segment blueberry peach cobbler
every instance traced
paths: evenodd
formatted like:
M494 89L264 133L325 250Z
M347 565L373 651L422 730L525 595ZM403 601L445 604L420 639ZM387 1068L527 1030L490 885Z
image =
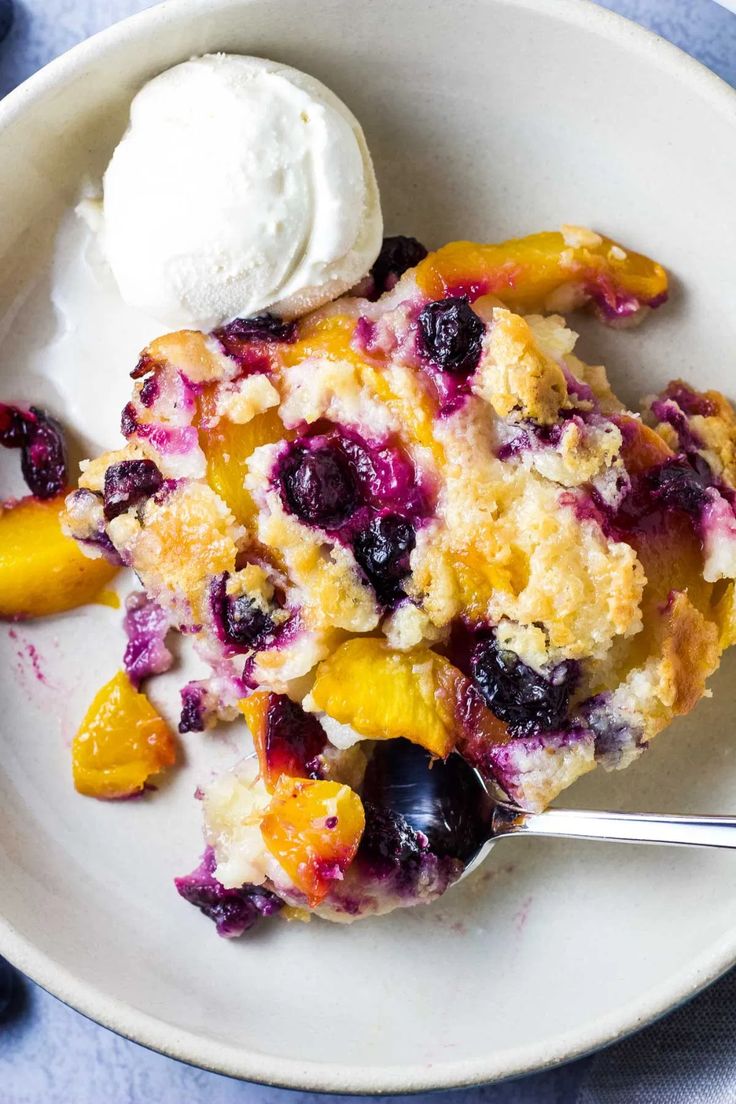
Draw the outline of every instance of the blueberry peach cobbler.
M676 381L631 414L612 393L603 368L579 360L565 314L588 303L607 324L632 323L667 299L667 278L661 266L586 229L567 227L492 246L457 241L431 254L412 238L388 238L369 274L348 294L294 320L262 312L205 332L184 329L153 340L134 367L134 393L122 412L123 447L84 463L78 488L67 495L63 524L91 565L132 567L144 588L127 599L125 669L94 699L73 746L75 781L81 792L107 798L134 795L175 758L175 738L139 687L173 662L164 638L172 628L190 637L211 674L182 688L179 730L185 739L239 717L244 758L230 771L199 780L206 848L198 869L177 881L178 892L214 920L221 935L236 936L270 914L348 920L434 899L458 878L464 866L439 833L429 837L385 799L413 747L434 761L473 766L497 794L526 809L540 809L598 762L608 769L627 767L671 720L695 707L724 648L736 640L736 417L723 396ZM4 409L1 443L20 447L26 463L45 432L43 414ZM5 510L0 525L11 534L21 511L37 526L43 510L58 510L63 477L50 493ZM18 608L3 590L3 614Z
M241 745L231 769L196 777L206 846L195 870L175 880L178 891L231 938L271 915L346 921L436 899L462 875L479 832L478 775L494 797L537 811L593 766L627 767L669 721L695 707L724 649L736 640L736 416L724 397L677 380L632 413L614 396L603 367L580 361L566 316L586 305L609 325L634 324L667 299L667 276L657 263L589 230L572 226L494 245L454 242L432 253L411 237L383 238L379 194L364 134L348 108L313 77L263 59L219 54L191 60L154 78L133 99L128 129L112 155L100 195L79 204L107 274L117 284L115 307L145 312L147 344L133 370L134 389L121 414L122 447L86 461L73 488L61 426L39 406L0 404L0 445L17 452L30 495L0 506L0 619L39 617L118 597L105 589L122 568L140 580L125 600L122 668L96 693L72 743L73 779L78 792L99 799L153 798L157 778L176 764L179 744L229 721ZM179 687L178 720L160 715L145 692L152 678L177 669L169 635L177 630L197 652L208 675ZM437 816L419 817L408 798L418 777Z

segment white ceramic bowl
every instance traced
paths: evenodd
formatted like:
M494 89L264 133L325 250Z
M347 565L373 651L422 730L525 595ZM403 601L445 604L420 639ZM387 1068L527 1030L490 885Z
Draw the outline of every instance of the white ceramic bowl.
M240 736L187 738L188 763L157 795L139 803L99 804L73 794L67 742L93 692L118 665L122 643L119 613L97 606L39 624L0 629L0 887L0 951L57 996L119 1032L176 1057L240 1077L333 1092L404 1091L487 1081L529 1071L587 1051L645 1023L719 974L736 959L736 855L554 842L503 841L482 871L436 906L346 927L275 924L235 944L218 940L210 923L176 897L170 878L191 868L200 848L198 813L191 791L215 758L234 760ZM680 52L614 15L578 0L369 0L172 0L90 40L44 70L0 105L0 295L3 335L0 394L59 403L67 383L38 374L39 350L60 336L47 296L51 243L59 213L75 201L84 174L99 172L124 126L129 98L146 78L191 54L218 49L262 54L306 69L335 89L361 118L377 163L389 231L406 231L435 244L459 236L490 240L573 221L592 225L663 260L675 276L673 302L635 333L615 333L582 319L584 351L607 362L624 394L632 398L677 374L733 393L736 136L736 95ZM577 805L736 812L736 759L733 748L734 665L732 656L712 683L715 694L625 774L590 776L569 795ZM99 414L106 404L109 364L131 364L135 349L104 347L100 345ZM64 412L79 434L95 441L100 425L69 401ZM171 708L183 676L173 672L153 688ZM32 646L51 686L34 679ZM95 321L92 303L75 338Z

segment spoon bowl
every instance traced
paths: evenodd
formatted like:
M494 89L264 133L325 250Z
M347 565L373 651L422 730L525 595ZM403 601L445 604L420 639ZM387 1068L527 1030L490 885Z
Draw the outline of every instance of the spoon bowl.
M455 885L484 862L496 840L505 835L546 836L615 842L736 849L736 817L553 809L532 813L496 796L481 774L454 751L446 760L434 759L425 749L402 738L377 744L366 771L363 798L403 817L412 828L426 837L430 849L439 856L457 858L464 867Z
M439 856L457 858L467 867L486 845L492 832L492 825L496 804L478 772L459 755L454 753L445 760L435 759L424 748L405 739L395 739L376 743L365 774L362 792L363 800L401 815L414 830L426 837L430 849Z

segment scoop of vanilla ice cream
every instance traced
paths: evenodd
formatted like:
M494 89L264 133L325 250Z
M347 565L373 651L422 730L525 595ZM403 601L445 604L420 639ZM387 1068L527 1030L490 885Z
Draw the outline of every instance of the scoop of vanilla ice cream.
M102 245L124 300L172 328L212 329L230 320L268 310L287 318L302 314L345 292L369 270L380 249L383 227L377 183L362 128L347 107L319 81L293 68L255 57L219 54L196 58L176 66L150 81L133 99L128 130L114 152L103 181Z

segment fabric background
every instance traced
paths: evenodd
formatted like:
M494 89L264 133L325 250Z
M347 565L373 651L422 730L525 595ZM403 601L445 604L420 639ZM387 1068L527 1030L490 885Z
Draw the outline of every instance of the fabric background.
M0 1104L170 1104L322 1104L347 1098L314 1096L241 1083L189 1067L143 1049L90 1022L16 974L13 999L4 1016L0 1011ZM736 970L700 996L650 1028L598 1054L551 1071L501 1085L415 1097L417 1104L580 1104L736 1104ZM16 0L15 28L0 49L0 95L4 95L35 70L82 39L117 20L153 5L151 0ZM736 87L736 17L709 0L606 0L605 5L658 32L690 53ZM378 1098L354 1097L356 1104Z

